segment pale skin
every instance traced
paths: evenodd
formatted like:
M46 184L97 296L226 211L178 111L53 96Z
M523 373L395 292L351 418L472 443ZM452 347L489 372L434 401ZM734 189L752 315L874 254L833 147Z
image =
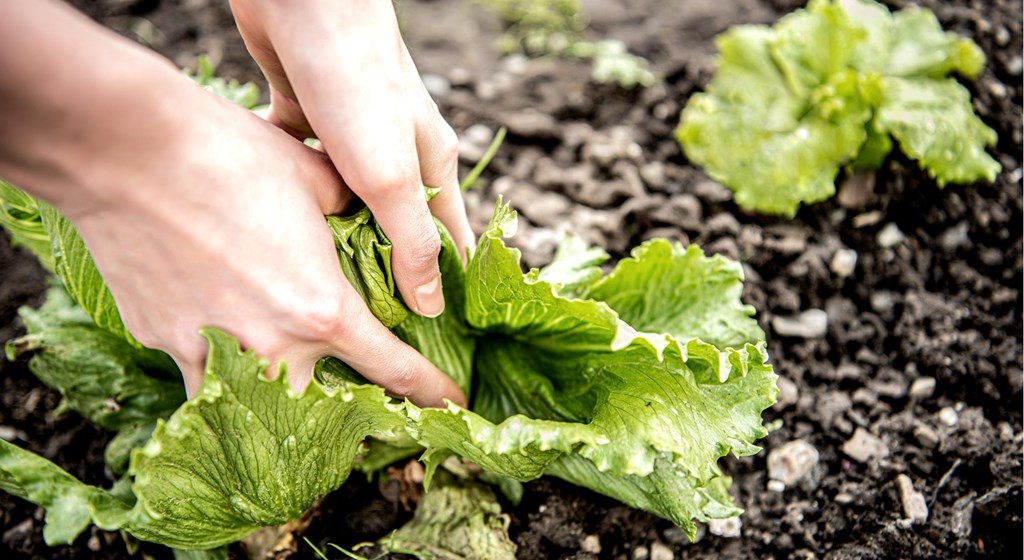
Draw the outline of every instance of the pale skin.
M444 222L463 254L474 242L458 188L456 138L425 91L399 32L391 2L379 0L231 0L232 8L246 44L271 85L272 112L267 122L200 89L160 57L94 24L62 4L49 0L0 3L0 177L54 205L76 225L111 291L128 329L144 345L168 352L180 366L188 394L193 396L201 385L206 346L197 329L212 324L237 337L243 346L276 363L287 363L291 387L302 391L310 382L314 364L323 356L336 356L391 393L424 406L442 406L445 398L464 405L465 398L454 382L378 322L342 275L323 215L344 211L357 197L369 206L394 245L393 264L398 290L414 312L431 318L444 310L437 260L440 243L431 215ZM325 152L305 147L297 138L319 137ZM443 189L428 205L422 185Z

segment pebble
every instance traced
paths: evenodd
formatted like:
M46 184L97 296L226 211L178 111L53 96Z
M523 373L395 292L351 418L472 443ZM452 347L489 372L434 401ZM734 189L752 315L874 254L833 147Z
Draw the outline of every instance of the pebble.
M852 224L856 228L861 228L874 225L880 222L884 215L880 211L874 210L875 211L866 212L853 217Z
M943 407L938 413L938 420L944 425L948 427L953 427L957 425L959 419L957 411L951 407Z
M502 119L510 133L529 138L559 138L559 124L552 116L532 108L527 108L520 111L505 114Z
M715 535L726 538L733 538L741 536L742 530L742 522L738 516L725 519L713 519L709 520L708 527L709 532Z
M932 397L935 391L937 382L935 378L931 377L921 377L914 380L909 389L909 395L912 400L920 401Z
M767 489L772 492L777 493L783 493L786 489L786 484L778 480L773 479L768 481L767 485Z
M872 171L861 171L850 176L841 183L837 199L838 203L844 208L852 210L857 210L869 206L878 200L874 193L876 174Z
M602 549L599 536L595 534L586 536L581 542L580 545L582 551L597 554L601 553Z
M435 99L441 99L445 97L451 92L452 86L450 81L443 76L435 74L426 73L421 75L421 79L427 92Z
M889 223L881 229L877 235L876 240L879 245L884 248L892 248L904 241L906 238L905 234L901 231L897 225L893 223Z
M871 292L870 299L870 304L873 310L878 313L883 314L887 313L893 310L895 303L895 297L893 292L882 290Z
M529 64L529 60L525 55L518 53L513 53L503 58L500 62L501 68L508 73L517 75L525 73Z
M736 235L740 229L740 225L736 218L729 212L721 212L708 219L705 223L705 227L708 232L713 235Z
M939 236L938 241L940 247L947 252L953 252L958 248L968 244L969 240L968 232L969 230L969 224L965 221L953 226L946 230Z
M27 440L26 434L21 430L19 430L11 426L0 425L0 439L11 442L17 439Z
M863 463L873 458L883 458L889 456L889 449L883 441L863 428L858 427L851 438L843 444L842 449L845 454L857 461Z
M772 318L771 323L775 332L781 336L785 336L809 339L816 339L824 337L828 331L828 316L826 312L820 309L809 309L797 315L788 317L777 316Z
M659 188L665 185L667 179L665 165L659 161L654 161L644 164L640 169L640 176L648 186L655 188Z
M916 426L913 433L915 438L923 449L932 449L937 448L941 440L939 436L934 429L923 423Z
M93 552L99 552L102 548L102 543L97 535L93 534L87 541L86 545L89 550Z
M786 377L779 377L777 381L779 392L775 407L780 410L787 408L797 403L799 399L799 394L797 386L793 381Z
M855 501L855 496L849 493L841 492L836 494L834 498L835 502L841 505L847 505Z
M1015 76L1020 76L1024 70L1024 57L1018 56L1014 56L1006 65L1006 70L1010 75Z
M900 474L897 478L897 482L904 513L909 520L913 523L923 523L927 521L929 513L925 498L923 494L914 488L912 480L906 474Z
M714 181L708 180L697 182L694 188L694 194L707 202L716 203L720 203L728 201L733 198L732 192L722 185Z
M808 442L799 439L790 442L770 452L767 458L767 465L769 477L774 480L781 482L787 487L800 486L807 490L812 490L818 485L818 468L820 457L818 450Z
M851 276L853 274L858 259L858 255L856 251L851 249L840 249L834 254L830 264L830 269L838 276L843 278Z
M673 551L665 544L655 541L650 548L650 560L674 560L675 556Z
M648 560L650 556L650 553L648 548L644 546L639 546L634 548L632 554L632 560Z
M459 153L460 159L474 163L480 160L483 156L493 136L493 131L485 125L481 124L474 124L466 129L459 137Z

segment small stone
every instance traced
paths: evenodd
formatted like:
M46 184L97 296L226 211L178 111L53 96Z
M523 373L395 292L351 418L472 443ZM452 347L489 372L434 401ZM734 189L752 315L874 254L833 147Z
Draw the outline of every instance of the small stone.
M459 137L459 155L462 160L473 163L479 161L483 156L493 136L493 131L485 125L481 124L474 124L466 129Z
M926 522L929 514L928 508L923 494L915 489L912 481L906 474L900 474L897 478L897 482L904 513L911 522L919 524Z
M647 185L653 188L659 188L665 185L666 181L666 172L664 164L659 161L654 161L645 164L640 167L640 176Z
M644 546L638 546L633 549L632 556L632 560L648 560L650 556L650 553L648 548Z
M858 256L857 251L850 249L840 249L834 254L830 264L830 268L837 276L845 278L853 274L857 262Z
M799 399L798 389L795 383L787 377L778 377L777 384L779 393L775 407L781 410L793 405L797 403Z
M853 459L859 462L864 463L874 458L883 458L889 456L889 449L881 439L875 436L863 428L858 427L851 438L847 442L843 444L842 449L844 453Z
M939 436L934 429L923 423L916 426L913 433L915 438L923 449L935 449L941 441Z
M450 93L452 88L451 83L448 79L440 75L427 73L421 75L421 79L427 92L435 99L441 99L445 97Z
M529 64L529 60L525 55L518 53L513 53L503 58L500 62L501 68L508 73L517 75L525 73Z
M939 236L938 241L940 247L947 252L953 252L958 248L967 245L969 242L968 230L969 232L969 225L966 221L958 224L946 230Z
M602 549L599 536L595 534L586 536L581 542L580 546L582 551L597 554L601 553Z
M835 502L841 505L847 505L855 501L855 497L851 494L845 492L841 492L836 494L834 498Z
M736 218L729 212L721 212L711 217L705 222L705 226L708 232L713 235L736 235L740 229L740 225Z
M874 193L876 176L874 171L861 171L847 177L841 184L837 198L838 203L844 208L852 210L857 210L872 205L877 199Z
M502 119L510 133L529 138L557 138L559 134L559 127L557 122L552 116L532 108L527 108L519 111L505 114Z
M921 377L914 380L909 389L909 397L913 400L918 401L927 399L933 396L937 383L935 378L931 377Z
M905 234L901 231L897 225L893 223L889 223L881 229L877 235L876 240L879 245L884 248L892 248L904 241L906 238Z
M782 483L789 487L800 486L807 490L811 490L818 485L818 467L820 458L818 450L806 441L798 439L790 442L770 452L767 459L767 465L769 477Z
M473 76L471 72L465 68L460 66L456 66L451 69L448 74L448 78L451 84L455 86L465 86L469 85L473 78Z
M714 181L707 180L698 182L694 187L694 194L705 201L713 203L719 203L728 201L733 198L732 192L722 185Z
M685 545L691 542L689 538L679 527L672 526L662 531L662 535L669 544L676 545ZM695 536L695 541L700 539L699 532Z
M0 439L10 442L12 442L17 439L24 440L28 438L24 432L13 427L12 426L0 425Z
M777 493L783 493L786 489L786 484L781 481L772 479L767 482L767 489L772 492Z
M880 222L883 217L882 211L874 210L875 211L866 212L853 217L852 224L855 228L861 228L874 225Z
M951 407L943 407L938 413L938 418L939 422L948 427L953 427L957 425L959 419L957 411Z
M882 290L871 292L870 299L870 303L873 310L878 313L883 314L890 312L894 308L895 302L895 297L893 292Z
M777 316L772 318L771 325L778 335L808 339L816 339L824 337L828 331L828 316L826 312L820 309L809 309L797 315L788 317Z
M674 560L675 556L673 551L666 545L657 541L650 546L650 560Z
M97 535L94 534L89 537L86 544L88 549L93 552L99 552L102 548L102 543Z
M708 531L715 535L726 538L733 538L741 536L742 530L742 522L738 516L725 519L711 519L708 524Z
M994 34L994 39L997 45L1001 46L1005 46L1010 43L1011 35L1008 29L1004 26L1000 25L1001 26L996 27Z
M1010 75L1015 76L1020 76L1024 71L1024 57L1019 56L1015 56L1007 62L1006 66L1006 70Z

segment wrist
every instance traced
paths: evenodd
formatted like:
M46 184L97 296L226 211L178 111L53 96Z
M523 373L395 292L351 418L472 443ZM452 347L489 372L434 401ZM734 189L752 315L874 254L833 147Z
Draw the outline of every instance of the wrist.
M160 156L175 143L182 119L174 113L174 93L189 84L166 60L97 26L63 5L44 3L7 7L0 16L9 22L0 26L4 39L5 54L0 54L0 119L6 124L0 131L0 177L49 202L68 216L91 213L120 199L143 168L153 168ZM39 55L26 58L27 51Z

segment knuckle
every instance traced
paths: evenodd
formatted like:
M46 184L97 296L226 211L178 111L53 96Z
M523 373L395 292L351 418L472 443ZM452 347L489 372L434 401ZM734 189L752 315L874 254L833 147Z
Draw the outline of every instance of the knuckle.
M409 172L400 166L396 167L392 167L382 166L375 171L375 176L371 182L364 181L364 183L372 185L372 189L390 200L400 197L408 196L420 188L419 181L415 173Z
M419 378L416 369L408 359L396 360L395 368L387 378L386 387L391 394L401 397L408 397L415 391Z
M291 334L303 340L322 342L330 341L338 337L339 333L344 329L343 314L343 303L338 295L333 293L328 293L301 298L294 303L288 306L285 322Z
M409 267L418 272L423 273L429 273L434 271L437 267L437 259L441 249L441 245L440 238L432 222L428 222L430 226L430 229L411 242L411 246L406 253L405 258Z

